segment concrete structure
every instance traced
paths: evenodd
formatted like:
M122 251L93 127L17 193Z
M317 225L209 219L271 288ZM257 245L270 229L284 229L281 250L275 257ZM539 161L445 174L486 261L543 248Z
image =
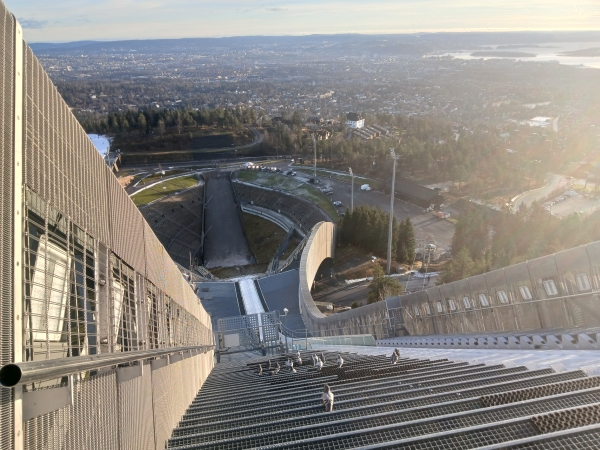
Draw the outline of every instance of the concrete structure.
M552 348L580 348L576 345L569 347L569 342L593 341L598 338L597 333L591 328L600 326L600 242L592 243L459 281L394 298L330 316L324 316L315 306L309 291L321 262L334 256L334 225L323 221L314 227L303 252L300 269L299 301L305 325L314 335L372 334L378 339L397 336L406 333L412 336L427 335L446 335L458 340L461 336L476 333L482 338L491 339L491 334L501 332L512 335L515 340L512 346L508 337L500 339L500 345L506 340L506 348L529 348L517 346L518 333L526 331L533 335L558 335L555 345L543 338L538 344L548 345ZM592 342L588 346L583 342L581 348L596 348ZM546 330L533 333L532 330Z

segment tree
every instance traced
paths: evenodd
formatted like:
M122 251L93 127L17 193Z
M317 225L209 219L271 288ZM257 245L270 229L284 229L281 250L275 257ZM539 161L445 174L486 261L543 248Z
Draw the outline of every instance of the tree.
M165 131L165 123L163 119L160 119L158 122L158 129L161 136L161 137L164 135Z
M369 304L384 300L388 297L396 296L400 293L402 289L399 283L396 279L385 276L384 272L380 265L376 264L374 268L373 279L370 285L370 289L368 295L368 302Z
M398 232L396 242L396 259L398 262L407 264L412 262L414 257L415 247L414 229L409 218L404 221L401 221L398 228Z
M298 111L294 111L293 115L292 113L291 122L293 127L296 128L300 128L303 122L302 117Z
M140 113L137 119L137 127L141 135L147 133L147 123L146 118L144 114Z
M453 181L457 181L459 184L459 190L461 189L462 183L467 178L468 174L468 173L464 166L460 165L457 165L453 167L451 174Z
M474 261L471 256L467 247L463 247L458 253L456 257L448 263L441 275L440 280L443 283L447 283L463 279L476 274L481 273L481 265Z
M178 113L176 120L176 125L178 132L179 135L181 135L183 126L183 122L179 114Z

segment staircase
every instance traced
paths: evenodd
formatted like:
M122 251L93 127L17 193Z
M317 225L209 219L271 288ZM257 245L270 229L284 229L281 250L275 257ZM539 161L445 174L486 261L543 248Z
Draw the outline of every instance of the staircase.
M529 370L522 366L510 367L438 360L401 359L399 364L393 366L388 357L343 353L344 365L340 370L335 365L336 353L325 353L326 365L320 372L310 362L310 352L303 352L303 363L294 374L284 367L285 357L270 359L279 362L282 370L276 375L257 375L258 364L265 366L267 359L263 358L220 364L215 367L170 439L168 448L187 449L211 448L216 449L282 448L295 449L403 448L412 449L465 448L506 448L535 449L600 448L600 377L588 375L582 370L556 372L551 368ZM326 382L335 395L334 412L325 412L319 398Z

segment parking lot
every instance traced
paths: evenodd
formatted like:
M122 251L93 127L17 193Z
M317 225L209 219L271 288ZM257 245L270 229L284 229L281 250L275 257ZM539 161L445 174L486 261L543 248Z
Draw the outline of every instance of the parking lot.
M396 199L394 206L394 214L397 220L403 220L409 217L412 221L417 239L425 239L436 244L441 249L446 249L450 247L455 227L451 222L433 216L431 212L423 213L423 208ZM337 208L340 213L350 208L351 190L351 184L337 180L320 177L318 187L323 188L330 188L333 192L327 195L332 202L342 202ZM356 178L354 188L354 206L362 205L377 206L389 212L390 197L378 191L365 191L360 189L361 184L366 184ZM286 172L293 168L291 161L282 161L268 165L274 166ZM295 178L309 183L310 175L304 172L298 171Z
M579 194L570 197L568 196L561 196L565 199L553 203L551 202L545 205L545 209L554 216L562 218L566 217L571 214L576 213L587 215L592 213L600 208L600 200L589 194L581 195L583 194Z

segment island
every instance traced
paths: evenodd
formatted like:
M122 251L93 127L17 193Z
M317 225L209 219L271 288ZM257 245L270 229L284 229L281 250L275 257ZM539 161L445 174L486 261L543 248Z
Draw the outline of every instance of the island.
M559 55L560 56L575 57L600 57L600 47L596 47L594 48L582 49L580 50L566 51Z
M534 44L508 44L506 45L500 45L496 47L497 50L506 49L529 48L557 48L559 47L551 46L542 46Z
M536 57L536 54L521 52L499 51L476 51L471 54L472 57L489 57L512 58L529 58Z

